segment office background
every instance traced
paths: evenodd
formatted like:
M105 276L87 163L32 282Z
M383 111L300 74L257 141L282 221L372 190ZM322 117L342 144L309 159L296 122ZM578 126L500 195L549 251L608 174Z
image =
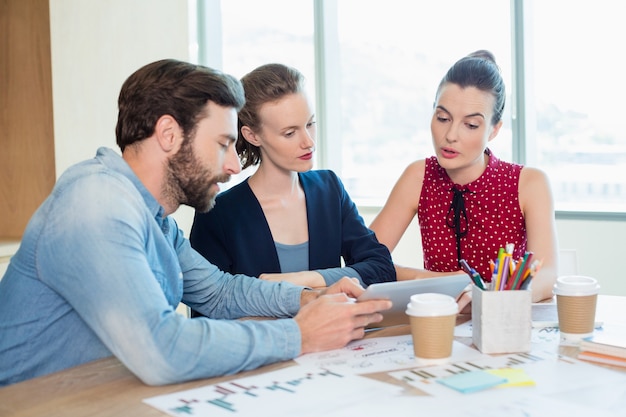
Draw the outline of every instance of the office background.
M189 12L183 0L110 0L103 2L76 0L49 0L55 167L57 177L69 166L81 160L93 157L99 145L117 149L114 134L117 98L122 82L136 69L149 62L164 58L190 59L189 44ZM560 248L576 250L578 272L599 278L603 294L626 295L626 283L618 263L625 250L626 220L556 219ZM396 263L421 266L421 245L415 220L393 255ZM183 230L188 233L193 214L191 209L184 207L174 214ZM15 242L0 245L0 261L5 264L16 246ZM367 224L377 213L377 207L369 206L360 208ZM0 265L0 275L6 266Z

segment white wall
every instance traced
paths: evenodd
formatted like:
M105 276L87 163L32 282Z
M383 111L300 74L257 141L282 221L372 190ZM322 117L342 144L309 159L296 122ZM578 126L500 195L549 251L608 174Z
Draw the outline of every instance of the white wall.
M626 295L626 270L621 262L626 261L626 221L591 221L557 220L557 231L561 248L575 249L577 253L579 270L580 274L596 277L600 282L602 294L619 295Z
M50 0L50 7L56 173L57 177L71 165L94 156L100 146L109 147L119 152L115 139L115 127L117 119L117 97L125 79L142 66L157 60L167 58L189 60L188 3L184 0ZM174 216L184 224L190 224L194 211L183 206Z
M55 142L57 176L73 163L93 157L99 145L117 149L114 133L117 111L117 95L124 80L139 67L155 60L165 58L189 59L187 2L183 0L50 0ZM558 220L557 225L560 248L577 250L579 272L599 278L603 294L626 295L626 279L618 262L626 252L626 222ZM422 260L419 228L413 223L393 255L397 263L421 267ZM180 225L188 234L194 212L185 206L174 214ZM371 222L377 210L364 208L362 214L367 224Z
M51 0L50 5L55 151L57 177L70 165L82 160L94 157L97 147L107 146L119 151L115 141L115 128L117 117L117 98L122 84L129 75L143 65L164 58L189 59L187 2L183 0Z

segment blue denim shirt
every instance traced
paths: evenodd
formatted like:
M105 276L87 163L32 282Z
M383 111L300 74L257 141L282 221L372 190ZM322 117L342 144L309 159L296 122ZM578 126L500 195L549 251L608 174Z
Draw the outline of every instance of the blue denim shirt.
M163 209L117 153L110 149L100 148L95 158L73 166L60 177L51 194L33 216L0 284L0 386L16 382L113 355L147 384L164 384L233 373L296 357L301 349L301 337L297 323L291 318L299 309L302 287L224 273L195 251L171 217L163 217ZM175 309L181 301L211 318L188 319L176 313ZM252 321L221 320L245 316L267 316L285 318L280 320Z

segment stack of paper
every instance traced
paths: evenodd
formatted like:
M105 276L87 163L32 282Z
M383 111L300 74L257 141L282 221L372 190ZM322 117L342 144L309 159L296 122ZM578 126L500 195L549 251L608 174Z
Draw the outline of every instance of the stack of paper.
M585 339L580 342L580 351L578 358L584 360L618 366L626 367L626 326L611 324L595 330L593 336Z

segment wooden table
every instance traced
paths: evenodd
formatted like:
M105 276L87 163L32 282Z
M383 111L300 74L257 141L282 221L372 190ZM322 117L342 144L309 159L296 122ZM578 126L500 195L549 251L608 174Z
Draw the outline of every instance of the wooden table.
M115 358L111 357L86 364L60 372L15 384L0 389L0 416L23 417L29 416L64 417L104 416L161 417L165 414L141 402L145 398L176 392L229 380L263 373L294 365L294 361L279 363L231 376L199 380L185 383L154 387L145 385ZM626 297L601 295L599 298L596 318L607 323L626 324ZM394 336L409 333L409 326L398 326L369 332L366 337ZM577 354L577 348L560 346L560 353L571 356ZM374 378L387 380L384 373L370 375ZM456 339L471 346L471 338ZM459 316L459 322L467 320L467 316Z

